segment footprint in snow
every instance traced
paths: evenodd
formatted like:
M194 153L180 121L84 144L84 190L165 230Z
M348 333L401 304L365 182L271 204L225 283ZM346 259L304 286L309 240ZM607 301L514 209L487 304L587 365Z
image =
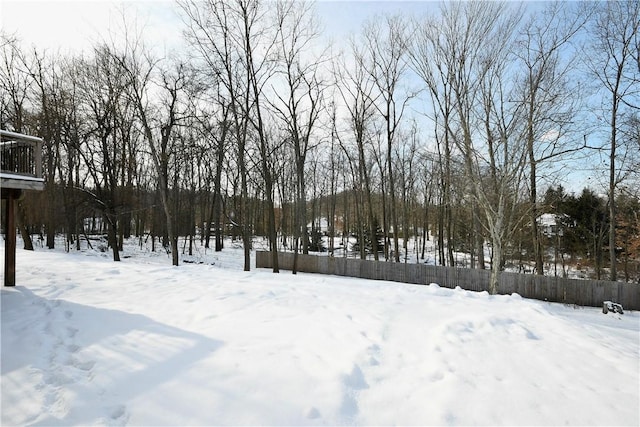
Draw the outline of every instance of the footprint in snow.
M309 419L316 419L321 418L321 415L319 411L316 407L310 407L306 412L306 418Z
M368 364L371 366L379 366L380 363L376 357L372 356L370 356L368 360Z
M124 415L126 409L124 405L118 405L113 408L110 414L111 418L115 419L119 418Z
M44 383L53 387L57 387L72 383L75 381L62 373L58 372L53 372L45 375L44 379Z
M436 371L429 376L429 380L432 382L438 382L443 380L444 378L444 373L441 371Z
M348 387L354 390L360 390L370 388L364 377L364 375L360 367L355 363L350 374L345 376L344 380L344 384Z
M343 377L343 381L345 388L340 409L340 411L343 417L347 418L349 424L354 422L359 413L358 395L360 390L370 388L364 377L364 375L360 367L354 363L351 373Z
M126 410L126 406L122 404L119 404L106 408L108 416L112 422L116 422L115 426L116 425L126 425L128 420L128 416Z
M73 362L73 366L83 371L90 371L94 367L96 362L91 360L90 361L82 362L76 360Z

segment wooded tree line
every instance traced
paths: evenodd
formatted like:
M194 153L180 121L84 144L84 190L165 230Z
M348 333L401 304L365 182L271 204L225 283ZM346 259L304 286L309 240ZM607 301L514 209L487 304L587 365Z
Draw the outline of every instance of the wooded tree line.
M492 290L497 286L497 273L514 257L533 263L535 273L544 274L547 243L536 218L560 206L540 192L563 180L568 170L588 163L594 178L592 201L577 213L602 212L592 250L566 250L593 260L600 277L608 255L608 278L616 281L621 264L629 281L629 264L637 265L640 146L640 2L548 3L543 10L527 10L524 5L496 2L445 2L437 11L422 16L386 15L372 17L344 44L327 43L313 5L302 1L216 0L180 0L177 5L184 24L185 52L161 55L144 43L144 30L127 21L118 41L96 43L91 52L64 55L23 46L18 35L2 34L2 105L1 128L44 137L45 192L28 195L19 205L19 227L28 246L31 234L42 232L45 246L53 248L55 233L64 233L69 249L96 227L107 234L114 260L118 261L123 239L133 235L160 240L171 253L174 266L179 262L178 236L197 237L221 251L223 233L242 241L247 271L253 235L267 236L272 251L286 247L306 254L321 217L328 220L328 236L357 235L359 256L398 262L423 257L426 239L437 239L437 264L456 265L456 251L471 253L471 268L492 268ZM415 254L409 254L408 243L413 238ZM597 198L593 191L602 189L606 198ZM490 267L483 254L490 247ZM335 251L333 238L328 239L329 251Z
M593 268L596 280L604 279L605 251L610 223L607 201L586 187L580 195L568 194L562 186L548 188L544 197L544 203L555 216L555 229L542 233L546 241L546 248L553 248L554 271L560 269L559 275L565 275L565 268L568 263ZM640 200L623 193L617 198L616 253L618 262L622 267L621 278L627 281L634 280L638 267L634 265L640 246L638 219L640 212Z

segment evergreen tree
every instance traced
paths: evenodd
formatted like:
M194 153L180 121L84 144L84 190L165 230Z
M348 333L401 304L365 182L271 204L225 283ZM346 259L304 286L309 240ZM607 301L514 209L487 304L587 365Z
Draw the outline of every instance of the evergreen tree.
M311 232L309 236L309 241L308 245L309 251L314 252L325 252L326 248L322 239L322 233L317 228L312 228Z
M592 190L585 188L579 198L571 197L567 199L566 208L566 212L574 222L574 227L569 228L565 236L569 247L579 254L587 256L595 262L596 276L600 280L603 264L603 246L607 233L609 220L606 200L597 196Z
M363 241L365 246L365 251L368 255L373 253L373 246L370 233L368 230L370 230L368 225L364 227L364 236L360 236L359 233L356 233L356 242L351 245L351 250L356 253L360 251L360 242ZM374 224L376 232L376 249L378 253L382 253L384 250L384 236L381 228L377 220L374 218Z

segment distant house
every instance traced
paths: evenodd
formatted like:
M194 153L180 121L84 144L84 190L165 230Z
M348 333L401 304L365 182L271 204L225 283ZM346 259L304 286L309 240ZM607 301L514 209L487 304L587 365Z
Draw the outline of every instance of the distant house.
M548 237L563 236L564 234L564 230L566 227L570 227L573 222L569 216L565 214L556 214L546 213L541 215L537 219L537 223L540 230L542 234Z
M310 230L315 227L315 229L321 232L325 236L329 234L329 220L325 217L317 217L311 222L307 223L307 228ZM344 222L342 217L336 215L334 218L334 234L339 235L343 232Z
M328 219L325 217L319 217L321 218L317 218L312 222L307 223L307 228L310 229L314 228L321 232L321 233L326 234L328 233L329 229Z

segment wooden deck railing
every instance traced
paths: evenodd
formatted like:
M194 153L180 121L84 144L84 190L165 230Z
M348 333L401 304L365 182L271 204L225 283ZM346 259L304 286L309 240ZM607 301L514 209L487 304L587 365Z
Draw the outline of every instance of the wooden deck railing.
M5 247L4 280L5 286L15 286L16 236L16 225L15 217L16 205L25 190L43 191L44 187L44 181L42 177L42 151L43 139L4 130L0 130L0 196L5 202L4 228L5 236Z
M0 130L0 186L2 189L2 199L9 198L7 191L13 191L30 190L41 191L44 187L44 181L42 177L42 150L43 140L40 138L16 133L4 130ZM16 192L13 197L20 197Z

